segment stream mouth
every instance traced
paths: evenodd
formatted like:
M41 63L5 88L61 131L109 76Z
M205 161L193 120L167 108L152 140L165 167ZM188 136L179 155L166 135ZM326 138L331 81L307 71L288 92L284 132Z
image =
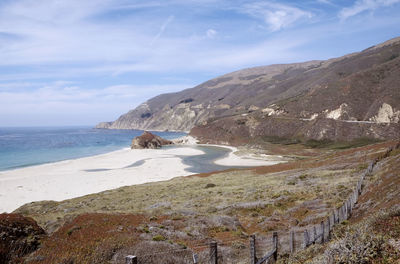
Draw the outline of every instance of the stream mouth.
M219 159L227 157L230 154L231 150L223 147L213 146L200 146L196 145L192 146L184 146L189 147L200 150L204 152L204 154L188 156L178 155L176 156L181 158L183 163L190 167L185 169L185 170L192 173L206 173L215 171L219 171L226 170L232 168L248 168L253 166L227 166L215 164L214 162Z

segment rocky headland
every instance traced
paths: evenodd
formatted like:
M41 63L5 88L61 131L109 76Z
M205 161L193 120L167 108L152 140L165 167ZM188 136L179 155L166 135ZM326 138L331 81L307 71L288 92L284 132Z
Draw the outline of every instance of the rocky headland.
M192 135L203 138L204 142L211 141L229 141L230 136L245 141L254 137L295 137L302 140L340 140L349 141L357 138L394 139L400 136L399 122L400 118L400 96L398 84L400 80L400 37L358 52L323 61L312 61L301 63L264 66L236 71L205 82L195 87L180 92L160 95L145 102L122 116L113 122L100 123L97 128L184 131L192 131ZM210 131L226 131L224 137L214 137ZM234 126L239 126L244 132L232 132L238 129Z

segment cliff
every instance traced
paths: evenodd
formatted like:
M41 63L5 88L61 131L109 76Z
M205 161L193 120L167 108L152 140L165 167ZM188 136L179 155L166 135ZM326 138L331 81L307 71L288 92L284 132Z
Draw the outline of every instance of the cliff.
M330 119L324 123L334 123L336 128L342 126L350 127L354 125L355 129L354 135L386 138L386 129L391 131L397 127L381 129L379 124L398 124L400 119L400 94L399 90L400 76L400 37L359 52L326 61L313 61L301 63L265 66L246 69L227 74L208 81L193 88L174 93L160 95L151 99L125 114L113 122L98 124L99 128L123 129L172 130L189 131L195 126L212 128L209 124L219 119L236 119L245 116L246 121L256 119L260 116L296 119L295 123L300 124L307 123L306 128L317 119ZM315 133L327 134L323 136L312 136L309 138L324 138L336 131L321 125ZM304 126L301 136L310 134ZM325 128L329 129L327 133L323 132ZM367 132L371 126L373 131ZM394 134L390 132L389 139ZM347 122L344 126L341 121ZM273 121L267 121L268 125Z

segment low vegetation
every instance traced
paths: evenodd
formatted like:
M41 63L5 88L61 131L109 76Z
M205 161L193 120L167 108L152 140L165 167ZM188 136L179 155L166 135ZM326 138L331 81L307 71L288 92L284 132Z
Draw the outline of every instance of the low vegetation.
M316 264L323 263L347 263L351 264L376 263L400 263L400 207L385 210L381 212L371 215L359 222L352 224L348 222L335 228L332 235L332 239L327 245L314 245L307 249L299 252L288 258L284 258L279 261L281 263L293 264L302 263Z
M60 202L47 201L28 204L18 209L19 213L32 217L50 233L43 241L41 248L27 259L28 263L76 263L123 263L124 255L137 254L141 263L192 263L192 253L198 253L200 261L206 261L208 256L208 243L213 240L218 241L221 258L221 263L248 263L249 247L248 239L250 234L257 234L260 252L269 250L271 231L286 231L291 228L301 228L317 224L334 208L339 206L348 195L368 163L387 149L393 143L388 142L343 150L320 150L318 155L286 163L252 169L232 170L175 178L169 181L130 186ZM333 243L325 246L316 245L291 258L281 257L281 261L300 263L320 257L336 256L342 242ZM360 230L350 222L335 233L335 241L347 241L354 244L356 240L369 241L371 233L366 229L361 231L367 236L353 236L346 228ZM392 163L383 163L376 175L369 177L368 181L379 181L380 173L387 175L389 168L399 158L398 154L387 159ZM386 251L387 243L376 234L373 246L367 248L373 252ZM388 233L383 228L385 222L373 222L382 224L370 225L378 232ZM284 245L287 237L281 235L280 240ZM388 256L376 254L376 258L385 258ZM393 231L393 237L397 236L395 224ZM355 215L355 219L365 217ZM350 251L349 256L356 253ZM165 252L158 256L157 252ZM346 261L345 256L339 255Z

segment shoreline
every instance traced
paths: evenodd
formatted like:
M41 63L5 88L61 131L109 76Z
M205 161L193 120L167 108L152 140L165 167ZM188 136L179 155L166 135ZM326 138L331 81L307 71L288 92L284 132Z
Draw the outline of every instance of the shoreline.
M276 155L271 155L255 156L257 155L247 153L247 154L238 155L237 153L240 152L238 148L233 146L223 145L199 144L199 146L212 146L224 148L231 150L226 157L221 158L214 161L215 164L223 166L242 166L247 167L266 166L275 164L279 163L288 162L282 156Z
M238 148L221 145L205 145L179 145L175 148L147 149L135 149L125 148L98 155L60 161L4 171L0 171L0 212L11 212L24 204L36 201L49 200L59 201L117 188L124 186L135 185L151 182L168 180L176 177L193 175L198 173L188 171L189 165L184 163L184 158L206 154L204 151L195 148L195 146L206 147L219 147L231 150L228 154L223 157L213 161L216 165L227 166L244 166L249 167L275 164L282 161L261 160L249 157L240 157L233 153Z
M30 168L35 167L52 164L61 163L69 161L73 161L75 160L88 158L93 157L110 154L112 153L121 151L127 149L131 149L127 147L122 147L122 148L103 153L95 154L90 155L81 157L66 159L54 161L50 161L42 163L32 164L28 164L11 168L6 169L4 170L0 170L0 178L2 174L5 173L17 170ZM1 177L0 179L1 181Z

